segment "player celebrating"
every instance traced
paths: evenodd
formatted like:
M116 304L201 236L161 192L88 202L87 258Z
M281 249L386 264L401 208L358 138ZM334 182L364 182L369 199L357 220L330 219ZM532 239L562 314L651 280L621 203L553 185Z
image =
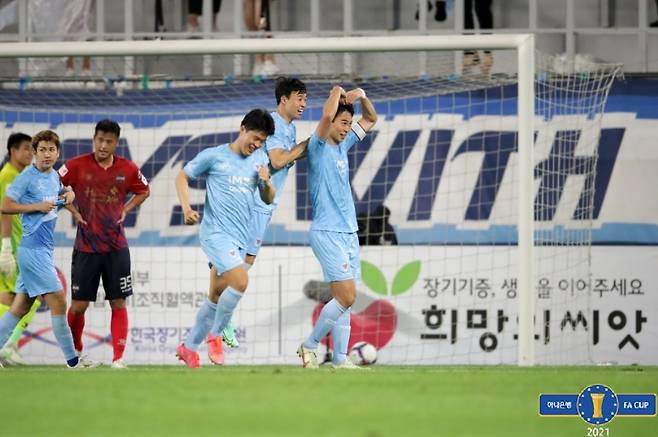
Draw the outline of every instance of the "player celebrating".
M200 215L190 207L188 178L206 177L206 198L199 236L201 247L211 262L209 297L198 311L195 324L183 343L178 346L177 355L189 368L196 368L200 366L197 349L210 330L211 335L219 336L226 326L247 287L248 276L243 264L249 233L248 227L254 212L255 201L254 192L258 190L260 198L267 204L272 204L276 191L270 179L267 155L261 148L267 137L274 132L274 120L264 109L254 109L245 116L241 123L239 136L234 142L206 149L200 153L183 168L176 178L176 187L186 224L191 225L197 223Z
M53 258L54 248L54 232L57 215L57 204L70 204L75 196L71 189L64 189L57 174L52 168L59 156L60 138L52 131L46 130L38 133L31 142L36 156L35 164L25 169L10 185L2 202L2 214L20 214L23 227L23 237L18 249L19 274L16 280L16 296L9 311L0 319L0 346L5 343L20 321L30 310L38 296L42 296L51 310L53 332L65 357L68 367L80 367L84 366L76 354L70 330L65 320L66 300L56 272Z
M2 239L2 244L0 252L0 317L8 311L15 297L16 267L16 252L22 236L22 228L20 215L3 215L0 223ZM12 133L9 137L7 143L7 150L9 159L0 172L0 203L5 195L7 188L23 169L31 164L33 157L32 138L24 133ZM0 363L7 365L23 365L27 364L18 352L18 342L27 326L31 321L40 305L40 300L36 299L29 311L19 322L5 346L0 352Z
M112 310L111 323L111 334L113 350L113 359L111 367L121 369L126 367L123 358L128 332L128 315L126 307L126 298L133 294L132 285L130 253L124 231L124 219L129 212L140 205L150 195L148 183L135 164L129 160L114 154L120 138L120 126L114 121L105 119L96 124L93 138L94 146L93 153L82 155L69 160L59 170L63 184L71 187L79 194L74 205L69 207L77 223L77 233L72 257L71 274L72 303L68 313L68 322L72 332L76 349L84 361L82 337L85 321L84 315L91 301L95 301L101 276L106 296ZM134 195L126 202L129 193Z
M306 151L307 141L296 145L296 129L292 121L301 118L307 103L306 85L301 81L293 78L279 77L276 82L275 95L277 106L277 110L271 113L274 123L274 133L267 138L264 149L269 157L273 171L271 177L276 193L274 200L271 204L266 204L260 197L259 193L255 193L255 210L251 220L246 248L245 267L247 271L253 266L274 210L278 204L290 168L296 159L300 158ZM223 364L222 340L230 347L238 347L238 342L235 336L231 322L219 337L210 335L207 340L209 359L216 364Z
M363 139L376 122L377 116L374 107L362 89L358 88L346 94L340 86L334 86L324 106L321 119L316 130L309 140L308 151L310 191L313 211L310 238L311 248L321 264L326 282L330 283L331 292L334 298L324 306L309 338L297 350L305 368L318 368L316 349L320 341L331 331L334 342L333 366L337 368L358 368L347 357L347 348L350 336L350 309L356 297L356 280L360 279L360 262L356 215L349 178L347 152L354 144ZM352 102L361 100L363 117L352 127L353 110Z

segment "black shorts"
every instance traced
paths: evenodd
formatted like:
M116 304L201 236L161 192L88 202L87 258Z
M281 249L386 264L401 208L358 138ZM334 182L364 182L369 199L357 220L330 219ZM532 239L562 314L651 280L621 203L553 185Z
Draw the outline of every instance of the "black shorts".
M133 294L131 270L130 253L128 247L120 250L106 253L90 253L74 250L72 255L71 276L71 283L72 296L73 300L90 301L95 301L101 277L103 282L106 300L125 298Z

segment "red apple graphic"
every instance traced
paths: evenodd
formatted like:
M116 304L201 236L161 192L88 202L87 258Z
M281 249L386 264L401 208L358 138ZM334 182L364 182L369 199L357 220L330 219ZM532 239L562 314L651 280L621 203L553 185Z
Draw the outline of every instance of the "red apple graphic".
M351 332L348 350L357 342L364 341L374 345L378 350L387 345L393 336L397 325L397 317L394 306L386 300L376 300L360 313L352 313L351 318ZM312 318L314 326L324 305L321 303L315 307ZM325 337L321 342L326 345L328 340ZM329 347L334 348L330 341Z

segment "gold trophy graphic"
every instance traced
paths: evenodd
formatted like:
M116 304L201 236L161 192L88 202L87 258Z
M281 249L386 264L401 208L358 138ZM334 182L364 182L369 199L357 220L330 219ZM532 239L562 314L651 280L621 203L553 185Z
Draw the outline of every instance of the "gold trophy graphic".
M603 402L605 397L605 393L591 393L590 395L592 400L593 408L593 413L592 418L598 419L603 417L602 410Z

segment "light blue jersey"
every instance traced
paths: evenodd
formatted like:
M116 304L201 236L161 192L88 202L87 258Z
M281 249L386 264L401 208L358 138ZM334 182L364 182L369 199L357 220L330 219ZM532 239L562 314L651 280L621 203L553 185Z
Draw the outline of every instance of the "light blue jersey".
M200 153L191 161L185 165L184 171L188 177L195 179L201 176L206 176L206 197L199 237L203 240L209 240L213 234L221 234L229 238L237 247L244 248L248 240L248 228L255 205L255 193L259 181L258 170L261 166L268 166L269 160L263 149L258 149L246 158L233 151L227 143L216 147L206 149Z
M311 230L351 233L358 231L355 209L349 178L349 170L347 154L350 148L360 140L356 133L352 129L341 143L333 145L318 137L316 133L311 136L308 147L309 177L310 192L312 208L312 221Z
M23 238L20 243L17 254L19 269L19 274L16 281L16 293L25 293L33 297L61 290L62 286L58 278L54 265L53 255L54 251L54 232L57 216L56 209L48 213L36 212L21 214L21 220L23 227ZM56 201L62 188L62 184L56 171L41 172L35 166L31 165L24 170L13 182L7 190L7 196L22 204L31 204L46 201Z
M31 204L46 201L56 201L62 188L58 173L53 170L46 172L39 171L34 165L30 165L19 175L7 189L7 195L18 203L25 204ZM57 216L57 211L53 209L50 213L34 212L21 214L21 221L23 228L23 236L20 246L27 248L54 249L54 232Z
M296 128L292 122L289 123L280 116L275 110L271 115L275 124L275 132L267 138L264 148L268 154L271 150L282 149L288 151L296 145ZM256 210L271 214L278 204L282 192L284 187L289 170L294 164L294 162L279 170L272 171L271 180L276 190L276 194L272 204L268 205L263 202L258 193L255 194Z

